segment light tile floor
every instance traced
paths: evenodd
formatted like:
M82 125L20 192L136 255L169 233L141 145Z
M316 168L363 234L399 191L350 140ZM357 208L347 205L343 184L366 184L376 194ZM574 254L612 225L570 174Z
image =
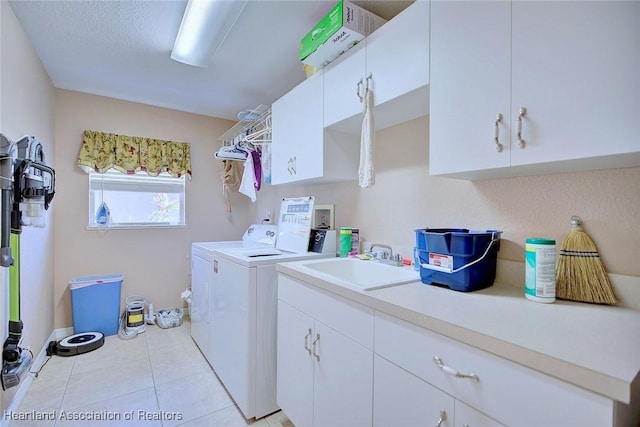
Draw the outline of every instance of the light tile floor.
M71 357L53 356L33 381L14 416L14 420L4 424L12 427L34 426L41 427L92 426L195 427L235 427L239 426L266 427L294 427L281 411L251 423L244 418L191 338L188 317L179 328L164 329L148 325L145 332L130 340L122 340L115 336L107 336L102 347L89 353ZM87 416L104 418L101 420L86 420ZM29 417L29 420L15 420L16 416ZM45 416L54 420L33 420Z

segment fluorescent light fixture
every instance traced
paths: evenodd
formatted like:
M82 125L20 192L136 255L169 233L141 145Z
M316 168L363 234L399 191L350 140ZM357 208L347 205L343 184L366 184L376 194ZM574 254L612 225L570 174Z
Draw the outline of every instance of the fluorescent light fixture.
M249 0L189 0L180 27L171 55L171 59L193 66L207 67L221 46Z

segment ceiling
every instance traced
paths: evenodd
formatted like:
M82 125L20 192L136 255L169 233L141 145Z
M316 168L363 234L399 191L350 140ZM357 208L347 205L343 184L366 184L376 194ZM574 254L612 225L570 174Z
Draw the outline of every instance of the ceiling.
M337 0L250 0L209 67L205 68L193 67L171 60L170 55L188 0L43 0L11 0L10 4L56 88L77 91L215 117L236 120L238 113L261 104L269 105L303 80L305 75L297 56L300 40L335 4ZM353 1L359 5L388 20L413 1Z

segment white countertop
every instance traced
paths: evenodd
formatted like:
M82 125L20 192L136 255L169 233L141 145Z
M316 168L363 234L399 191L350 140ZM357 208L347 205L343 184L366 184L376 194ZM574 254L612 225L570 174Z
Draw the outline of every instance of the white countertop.
M640 356L640 311L616 306L605 306L557 300L554 304L535 303L524 298L523 289L499 283L483 290L465 293L415 282L376 290L366 291L337 284L304 266L304 262L289 262L276 265L278 271L344 297L459 341L621 402L630 403L632 385L639 388Z

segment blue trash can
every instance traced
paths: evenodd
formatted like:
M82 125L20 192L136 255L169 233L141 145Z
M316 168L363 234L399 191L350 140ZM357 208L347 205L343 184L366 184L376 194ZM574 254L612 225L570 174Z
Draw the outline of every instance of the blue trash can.
M121 292L123 277L122 273L109 275L80 277L70 280L69 285L71 295L72 311L74 334L86 332L102 332L105 336L117 334L119 325Z

